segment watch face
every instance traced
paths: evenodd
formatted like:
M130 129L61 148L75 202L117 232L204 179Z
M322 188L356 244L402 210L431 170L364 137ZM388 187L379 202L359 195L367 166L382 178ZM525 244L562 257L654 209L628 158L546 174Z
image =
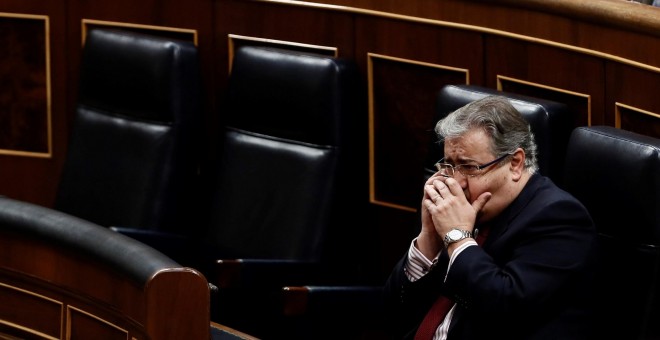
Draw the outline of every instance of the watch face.
M447 235L451 240L460 240L463 235L463 233L461 231L454 229L450 231L449 232Z

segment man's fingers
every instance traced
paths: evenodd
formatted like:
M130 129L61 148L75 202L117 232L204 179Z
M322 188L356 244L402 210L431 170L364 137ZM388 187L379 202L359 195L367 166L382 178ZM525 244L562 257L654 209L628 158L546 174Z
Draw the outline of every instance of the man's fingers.
M472 205L475 211L477 212L481 211L481 210L485 204L489 201L492 196L493 195L489 192L484 192L474 201Z

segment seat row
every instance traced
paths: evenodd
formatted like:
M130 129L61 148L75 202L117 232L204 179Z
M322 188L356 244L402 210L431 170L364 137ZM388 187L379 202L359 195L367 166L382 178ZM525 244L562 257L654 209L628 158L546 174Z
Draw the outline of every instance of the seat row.
M192 44L141 35L133 32L95 29L88 33L82 61L79 103L55 208L121 232L154 247L180 263L201 270L214 288L212 319L263 338L309 338L366 336L362 327L373 327L377 338L381 336L378 276L371 272L375 244L369 242L369 227L358 222L368 219L368 146L365 95L355 66L348 60L259 46L239 46L234 52L217 141L208 143L201 138L204 130L202 112L196 50ZM575 127L575 115L565 104L469 85L448 85L439 90L436 110L438 119L473 100L495 94L507 96L529 122L538 145L540 171L581 200L592 214L602 238L602 278L595 289L604 294L611 289L633 288L631 277L643 285L614 306L635 311L618 316L634 326L626 332L644 338L659 331L649 320L658 315L657 277L660 272L658 197L659 140L611 127ZM442 144L435 140L429 147L428 160L419 172L429 176L434 162L442 157ZM620 270L612 279L613 262ZM288 323L292 315L302 322ZM628 265L641 262L641 268ZM329 330L318 335L320 327ZM615 326L606 331L616 334ZM626 247L623 256L617 249Z
M55 205L56 209L112 229L154 247L181 264L200 270L217 290L213 290L213 320L264 338L280 325L272 315L283 284L328 283L339 277L354 277L356 282L367 278L359 262L351 259L367 253L355 222L367 209L367 122L362 113L365 106L355 65L345 60L271 48L244 46L235 49L228 87L222 101L222 120L217 127L202 126L204 120L197 50L192 43L113 29L90 29L83 48L78 103ZM213 141L203 139L206 129L215 131Z

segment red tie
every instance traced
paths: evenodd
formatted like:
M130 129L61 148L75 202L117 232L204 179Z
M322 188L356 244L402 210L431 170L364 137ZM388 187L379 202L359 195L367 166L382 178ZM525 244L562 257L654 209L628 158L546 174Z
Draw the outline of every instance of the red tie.
M420 325L415 335L414 340L432 340L437 329L453 305L453 301L449 298L445 296L440 296L433 304ZM487 236L489 228L485 228L477 232L476 239L477 244L481 245Z

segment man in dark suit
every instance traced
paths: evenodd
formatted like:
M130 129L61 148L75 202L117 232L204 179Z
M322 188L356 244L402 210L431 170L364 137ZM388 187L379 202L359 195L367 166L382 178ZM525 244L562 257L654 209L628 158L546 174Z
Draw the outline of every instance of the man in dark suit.
M580 202L538 172L536 145L528 124L505 97L491 96L471 103L457 110L438 122L435 131L444 142L444 158L435 165L439 171L426 181L421 208L421 232L412 242L408 252L394 269L386 285L386 301L398 339L562 339L588 339L590 332L590 282L594 268L595 228L588 212Z

